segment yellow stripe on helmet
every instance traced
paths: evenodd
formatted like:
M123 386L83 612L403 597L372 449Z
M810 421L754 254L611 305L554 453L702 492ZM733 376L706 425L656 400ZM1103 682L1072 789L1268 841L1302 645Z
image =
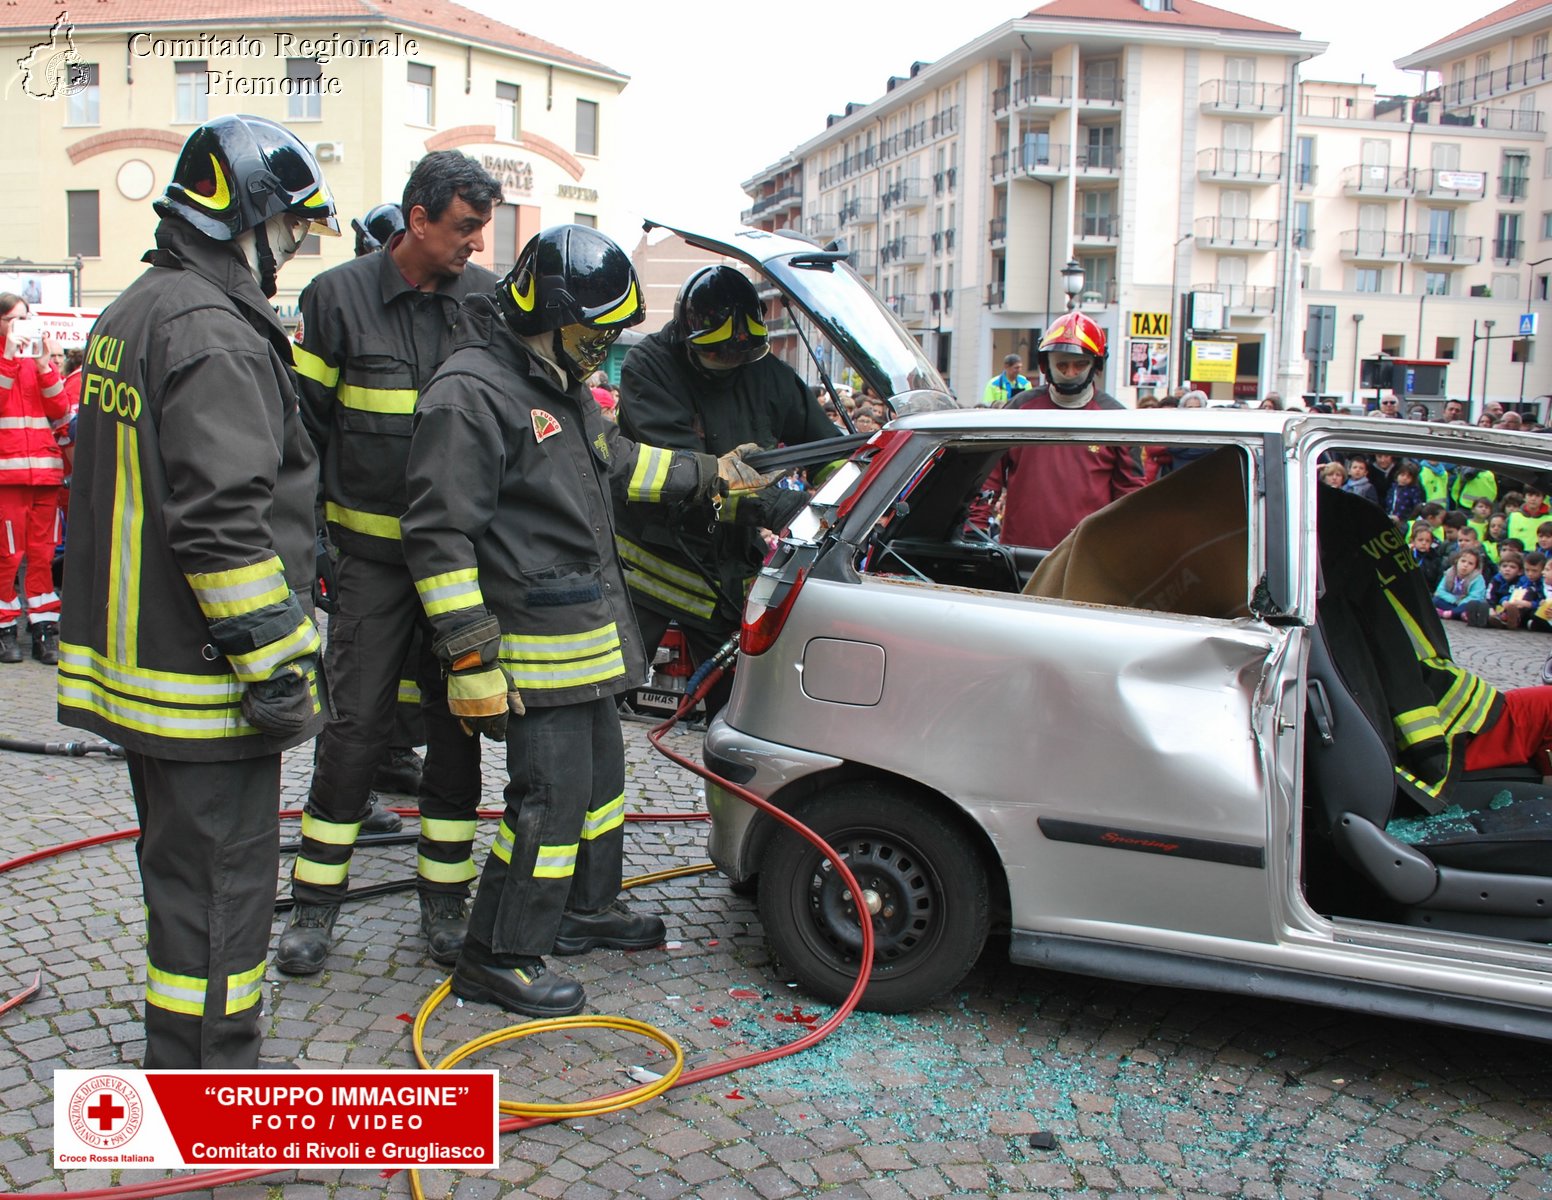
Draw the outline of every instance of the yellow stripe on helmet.
M509 285L509 294L522 312L532 312L535 304L536 278L535 274L531 271L527 273L527 288L522 292L518 291L516 282Z
M230 206L232 198L230 189L226 176L214 154L210 154L210 159L217 188L213 196L205 197L186 187L183 192L191 200L213 211L222 211Z
M692 343L704 345L717 343L731 338L733 334L731 314L720 327L716 329L689 339Z
M636 284L633 280L624 299L613 309L595 319L593 323L597 325L604 325L617 323L626 319L633 315L639 309L639 302Z
M751 335L758 337L763 337L768 334L768 330L766 326L752 317L746 317L746 324Z

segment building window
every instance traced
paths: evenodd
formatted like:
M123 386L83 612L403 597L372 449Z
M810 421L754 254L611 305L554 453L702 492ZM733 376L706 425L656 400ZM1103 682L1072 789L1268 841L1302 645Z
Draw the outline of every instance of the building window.
M1313 242L1311 224L1311 203L1307 201L1295 201L1293 208L1293 218L1292 241L1296 248L1306 250L1312 248Z
M1501 272L1491 275L1491 293L1495 299L1519 300L1519 283L1520 277L1518 272Z
M598 106L596 102L578 99L576 109L576 153L592 156L596 156L598 152Z
M307 58L287 58L288 93L287 98L287 117L291 120L321 120L322 76L321 64L318 60Z
M1529 157L1528 153L1504 151L1501 160L1498 194L1500 199L1515 201L1524 199L1528 193Z
M1497 216L1493 252L1493 258L1509 262L1517 262L1522 258L1523 244L1521 240L1521 214L1514 212L1500 212Z
M175 123L198 124L205 122L208 118L207 60L186 60L175 62Z
M1354 291L1360 293L1379 293L1381 289L1381 271L1376 268L1357 268L1354 273Z
M100 124L100 104L99 65L95 63L77 65L72 68L71 89L68 96L66 124L72 126L94 126Z
M1315 180L1315 137L1301 135L1296 139L1295 158L1295 185L1301 189L1312 187Z
M573 223L582 226L593 228L597 228L597 219L595 214L579 213L574 213Z
M67 217L68 221L67 250L68 255L95 258L100 256L99 192L94 191L67 191Z
M1448 272L1426 272L1424 276L1424 294L1432 296L1445 296L1450 294L1450 276Z
M435 117L434 94L435 72L434 67L418 63L409 63L407 76L408 92L408 122L414 125L433 126Z
M521 92L519 85L497 82L496 87L497 116L496 129L498 136L515 140L520 136L521 124L520 102Z
M1458 352L1458 339L1454 337L1436 337L1435 359L1454 360Z
M495 208L492 219L493 270L499 275L507 274L515 263L517 255L518 212L516 205L502 204Z

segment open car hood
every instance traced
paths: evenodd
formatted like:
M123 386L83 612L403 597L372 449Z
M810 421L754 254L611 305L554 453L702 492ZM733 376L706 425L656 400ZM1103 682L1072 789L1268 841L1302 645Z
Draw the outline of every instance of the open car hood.
M738 260L755 269L779 289L792 306L814 322L848 362L880 396L891 398L897 413L957 407L945 383L911 335L846 260L847 253L821 250L815 243L783 232L768 232L740 226L725 234L707 235L648 220L645 229L661 228L678 235L691 245Z

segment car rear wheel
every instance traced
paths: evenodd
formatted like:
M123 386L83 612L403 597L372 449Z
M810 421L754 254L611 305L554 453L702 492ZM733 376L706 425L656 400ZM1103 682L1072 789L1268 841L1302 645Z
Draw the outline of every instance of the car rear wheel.
M879 784L851 783L833 788L806 801L795 815L839 851L856 877L872 917L875 945L874 968L860 1007L879 1012L902 1012L923 1006L959 982L978 958L988 933L990 906L986 869L970 837L923 802ZM832 1003L843 999L856 979L861 943L857 904L830 862L798 834L784 828L775 835L760 864L758 906L769 943L778 960L806 990Z

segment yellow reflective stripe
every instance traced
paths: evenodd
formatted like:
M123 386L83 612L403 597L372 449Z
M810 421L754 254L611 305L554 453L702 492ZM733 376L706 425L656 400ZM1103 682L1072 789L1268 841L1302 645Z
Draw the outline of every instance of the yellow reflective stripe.
M617 627L612 622L596 629L569 635L502 635L500 657L519 689L555 689L600 682L622 675L625 670Z
M343 884L348 876L349 862L338 864L321 864L300 856L295 861L293 876L294 881L321 886L329 886Z
M117 661L132 664L137 660L142 542L145 507L138 448L138 430L123 421L116 425L116 445L117 469L115 474L112 525L115 535L110 551L110 566L108 583L106 645Z
M624 793L600 808L587 812L581 834L582 840L592 840L622 826L624 822Z
M1436 709L1427 708L1396 716L1394 722L1398 743L1404 748L1432 738L1441 738L1445 736L1444 726L1440 720Z
M690 342L700 345L708 345L727 340L733 335L733 319L730 314L722 325L713 330L690 338Z
M330 367L323 359L293 342L292 349L294 365L299 375L312 380L326 387L333 388L338 382L340 371L338 367Z
M594 319L593 324L598 325L614 324L627 318L636 312L639 307L637 286L633 278L626 295L616 307Z
M163 971L148 963L147 968L146 999L148 1004L169 1011L192 1016L204 1016L205 996L209 982L204 978L185 976Z
M362 822L338 823L328 821L309 813L303 812L301 831L303 838L324 844L349 847L355 845Z
M534 878L566 878L574 875L579 843L567 845L539 846L533 873Z
M270 605L283 603L290 594L279 557L271 556L254 564L225 571L190 573L185 576L206 619L212 619L242 615Z
M452 863L437 861L422 854L417 856L417 872L419 877L430 882L443 883L463 883L476 878L477 871L471 857Z
M422 696L421 691L417 683L412 680L402 679L398 681L397 702L403 704L413 704L417 705L421 702Z
M727 524L735 522L739 506L743 496L750 494L746 491L732 491L721 498L721 502L717 507L717 520L721 523Z
M703 581L617 536L616 545L625 568L625 582L630 589L657 600L671 608L702 618L709 618L715 611L717 600ZM663 578L669 574L686 581L686 586L679 586Z
M636 461L627 488L627 499L637 501L656 501L661 499L662 491L667 479L674 451L638 444Z
M339 386L336 399L344 406L358 410L384 414L413 414L418 394L415 389L379 389L346 383Z
M416 580L415 586L423 607L428 616L436 616L460 609L484 606L483 596L479 585L477 568L470 567Z
M1461 733L1475 733L1480 732L1488 717L1492 706L1498 695L1497 691L1480 679L1475 679L1469 707L1458 719L1455 728Z
M1395 595L1385 590L1385 596L1396 613L1412 644L1414 652L1421 661L1434 657L1438 653L1416 620Z
M235 674L246 683L268 679L278 667L296 658L317 653L321 646L321 639L316 627L303 615L302 623L286 635L246 654L227 656Z
M203 710L172 708L130 700L107 691L92 681L60 676L57 693L57 702L61 708L77 709L93 713L124 729L170 738L203 739L256 735L258 731L243 718L238 706Z
M327 521L355 532L393 540L401 540L400 521L397 517L351 509L332 502L325 502L325 516Z
M1397 775L1412 786L1427 795L1436 799L1441 796L1445 779L1429 784L1398 765L1395 769Z
M600 650L620 646L618 631L614 621L604 626L575 634L555 635L530 635L504 634L501 639L501 656L503 660L528 661L554 661L594 654Z
M547 690L601 683L625 674L624 657L618 649L593 660L571 664L564 668L547 668L508 663L509 671L520 690Z
M491 847L491 852L504 863L510 864L511 854L514 847L515 837L514 833L503 818L499 825Z
M439 819L422 816L420 822L420 836L431 841L454 843L472 841L476 834L477 824L475 820L463 820Z
M257 966L246 971L228 976L225 1013L230 1016L252 1007L258 1003L261 997L265 963L261 961Z
M206 706L240 703L243 686L228 672L199 675L168 672L116 663L88 647L72 643L60 643L60 670L64 673L76 673L115 691L181 705Z

